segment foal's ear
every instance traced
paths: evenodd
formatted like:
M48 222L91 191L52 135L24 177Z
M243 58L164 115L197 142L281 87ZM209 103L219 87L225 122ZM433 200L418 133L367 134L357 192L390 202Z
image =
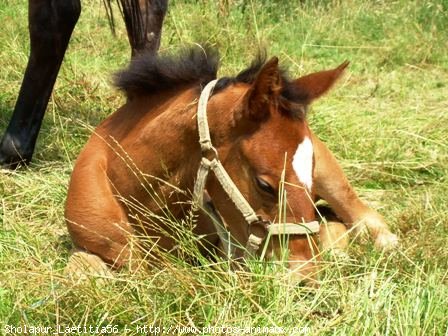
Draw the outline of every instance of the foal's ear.
M266 118L269 114L270 105L278 103L276 102L281 92L281 78L278 63L278 57L272 57L261 69L246 96L247 108L245 112L246 116L255 121L260 121Z
M318 98L327 92L341 76L346 68L350 62L346 61L334 69L317 72L299 78L294 81L294 83L297 88L303 95L305 100L304 104L309 104L314 100Z

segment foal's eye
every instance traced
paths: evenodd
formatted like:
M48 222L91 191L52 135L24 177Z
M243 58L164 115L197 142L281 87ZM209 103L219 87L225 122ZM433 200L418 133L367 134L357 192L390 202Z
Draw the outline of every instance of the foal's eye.
M265 180L259 177L257 177L255 178L257 187L264 192L269 194L272 196L276 196L276 192L274 188Z

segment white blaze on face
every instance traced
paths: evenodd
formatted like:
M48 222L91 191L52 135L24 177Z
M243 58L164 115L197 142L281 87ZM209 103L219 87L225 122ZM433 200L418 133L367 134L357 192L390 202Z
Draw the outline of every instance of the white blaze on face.
M299 145L293 157L292 165L295 172L300 182L306 186L309 191L311 191L312 185L312 180L313 158L313 146L311 141L309 137L305 137L303 141Z

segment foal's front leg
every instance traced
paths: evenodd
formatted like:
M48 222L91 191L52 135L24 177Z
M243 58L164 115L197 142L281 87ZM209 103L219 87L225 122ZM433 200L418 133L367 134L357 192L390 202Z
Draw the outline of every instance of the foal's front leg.
M315 159L314 178L314 182L316 194L326 200L338 217L342 219L344 223L350 226L355 226L355 230L362 230L367 229L372 236L376 247L382 249L387 249L395 247L398 243L398 239L396 235L391 233L382 216L377 212L369 207L361 201L349 182L335 158L322 141L321 141L312 133L311 135L313 143Z

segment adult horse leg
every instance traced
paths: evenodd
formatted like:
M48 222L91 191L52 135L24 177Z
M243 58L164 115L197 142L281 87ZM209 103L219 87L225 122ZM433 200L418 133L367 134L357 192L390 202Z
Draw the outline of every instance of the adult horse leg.
M143 51L149 51L152 53L156 53L160 45L162 27L168 4L168 0L120 0L129 40L132 50L132 57Z
M355 230L360 230L367 229L374 239L375 245L378 248L386 249L395 247L398 243L398 239L396 235L391 233L382 216L362 202L350 184L337 161L325 145L312 133L312 140L314 149L315 161L314 177L316 192L319 196L326 200L338 217L342 219L344 223L355 226Z
M20 163L29 163L32 157L37 138L48 102L51 93L71 35L80 14L81 9L80 0L29 0L29 28L31 51L24 78L12 117L0 144L0 165L5 167L14 168Z

